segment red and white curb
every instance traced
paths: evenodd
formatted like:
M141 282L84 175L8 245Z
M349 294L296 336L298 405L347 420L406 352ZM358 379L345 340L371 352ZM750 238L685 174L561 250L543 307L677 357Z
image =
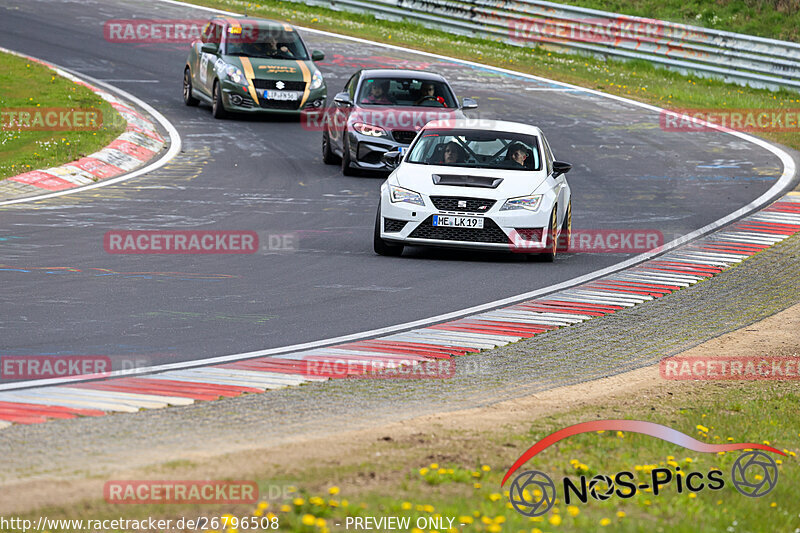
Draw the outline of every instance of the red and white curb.
M0 183L0 199L17 198L40 195L45 192L61 191L91 184L121 175L139 168L159 153L167 144L152 121L112 94L86 82L56 66L42 60L0 47L0 51L21 57L48 67L58 75L87 88L109 103L127 123L126 130L110 144L99 151L67 164L56 167L31 171L4 179Z
M13 423L28 424L44 422L49 419L104 415L113 412L133 413L143 409L154 409L282 388L329 379L323 376L308 374L309 362L317 363L317 368L347 362L345 375L358 375L375 366L386 368L401 364L414 366L424 361L447 359L494 348L651 301L714 276L749 257L778 243L800 231L800 192L791 192L766 208L716 232L632 267L565 290L462 318L368 340L361 340L285 354L239 360L211 366L166 371L159 373L4 392L0 392L0 429Z

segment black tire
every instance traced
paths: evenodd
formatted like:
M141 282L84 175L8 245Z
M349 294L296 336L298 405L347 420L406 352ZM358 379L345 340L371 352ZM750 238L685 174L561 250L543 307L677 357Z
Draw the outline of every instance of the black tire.
M212 116L216 119L224 119L227 115L222 99L222 94L219 82L215 80L213 88Z
M561 233L558 238L558 247L557 249L558 253L564 253L568 252L571 239L572 228L571 219L571 201L567 208L562 225Z
M196 106L200 103L198 99L192 96L192 88L191 73L189 67L186 67L184 72L183 89L183 100L186 106Z
M340 163L340 158L334 154L331 148L330 143L330 137L328 131L326 126L323 131L322 142L322 153L323 163L331 165Z
M341 168L343 176L353 176L356 174L356 170L351 167L351 160L350 153L349 144L347 140L347 133L343 133L342 148L343 154L341 160Z
M550 263L554 262L558 248L558 240L556 237L557 234L555 230L557 226L557 206L552 210L545 243L547 247L547 250L535 256L538 261L543 262Z
M374 241L373 239L374 250L377 255L398 257L402 254L404 247L403 245L390 244L380 238L380 231L382 220L379 206L376 217L374 232Z

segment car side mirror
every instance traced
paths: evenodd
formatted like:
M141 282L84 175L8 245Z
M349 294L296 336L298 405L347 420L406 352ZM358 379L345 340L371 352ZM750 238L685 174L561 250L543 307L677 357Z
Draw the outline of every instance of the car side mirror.
M474 109L478 107L478 103L473 99L464 97L462 101L462 109Z
M219 49L219 45L215 43L203 43L201 47L201 52L216 55Z
M572 166L570 163L559 161L553 161L553 177L557 177L560 175L565 174L571 170Z
M319 50L313 50L311 56L312 61L320 61L324 60L325 56L324 52L323 52Z
M350 107L354 104L350 97L348 92L342 92L335 95L334 100L333 100L335 104L346 107Z
M387 165L393 168L399 165L402 156L400 151L395 150L393 151L385 152L382 156L382 162Z

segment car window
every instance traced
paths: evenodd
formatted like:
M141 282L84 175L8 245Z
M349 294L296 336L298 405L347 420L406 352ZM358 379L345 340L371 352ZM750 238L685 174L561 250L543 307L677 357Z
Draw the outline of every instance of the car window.
M298 34L293 31L278 31L266 28L245 36L235 33L229 33L226 37L225 53L229 55L244 56L257 58L307 60L308 56L304 45Z
M362 83L358 99L358 103L362 105L377 105L414 106L440 108L454 108L458 106L455 97L447 84L441 81L409 78L368 78Z
M545 159L546 167L548 174L552 174L553 167L552 162L553 164L554 157L550 148L549 143L543 134L541 137L543 144L545 155Z
M440 130L424 130L410 148L406 161L412 163L472 168L484 168L529 171L542 170L542 158L536 136L523 134L477 130L464 130L442 129Z
M219 24L213 21L211 21L204 27L201 39L203 43L214 43L219 44L221 41L221 28Z
M352 75L344 87L344 91L349 93L351 100L355 98L355 93L357 81L359 73L355 73L357 74Z

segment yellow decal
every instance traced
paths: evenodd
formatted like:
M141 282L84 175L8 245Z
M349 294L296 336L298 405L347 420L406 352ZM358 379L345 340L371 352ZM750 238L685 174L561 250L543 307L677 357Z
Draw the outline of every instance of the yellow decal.
M305 83L305 87L301 102L299 107L302 108L304 104L305 104L310 92L311 74L308 68L303 61L297 61L297 63L300 68L302 72L304 81Z
M254 80L255 76L249 57L240 57L241 62L243 67L245 76L248 81L249 94L250 94L253 100L255 105L259 104L258 96L254 86Z
M284 24L284 30L287 32L292 32L293 30L293 29L290 25L286 24Z
M266 69L270 73L295 73L296 69L294 67L284 66L266 65L262 65L257 67L259 69Z

